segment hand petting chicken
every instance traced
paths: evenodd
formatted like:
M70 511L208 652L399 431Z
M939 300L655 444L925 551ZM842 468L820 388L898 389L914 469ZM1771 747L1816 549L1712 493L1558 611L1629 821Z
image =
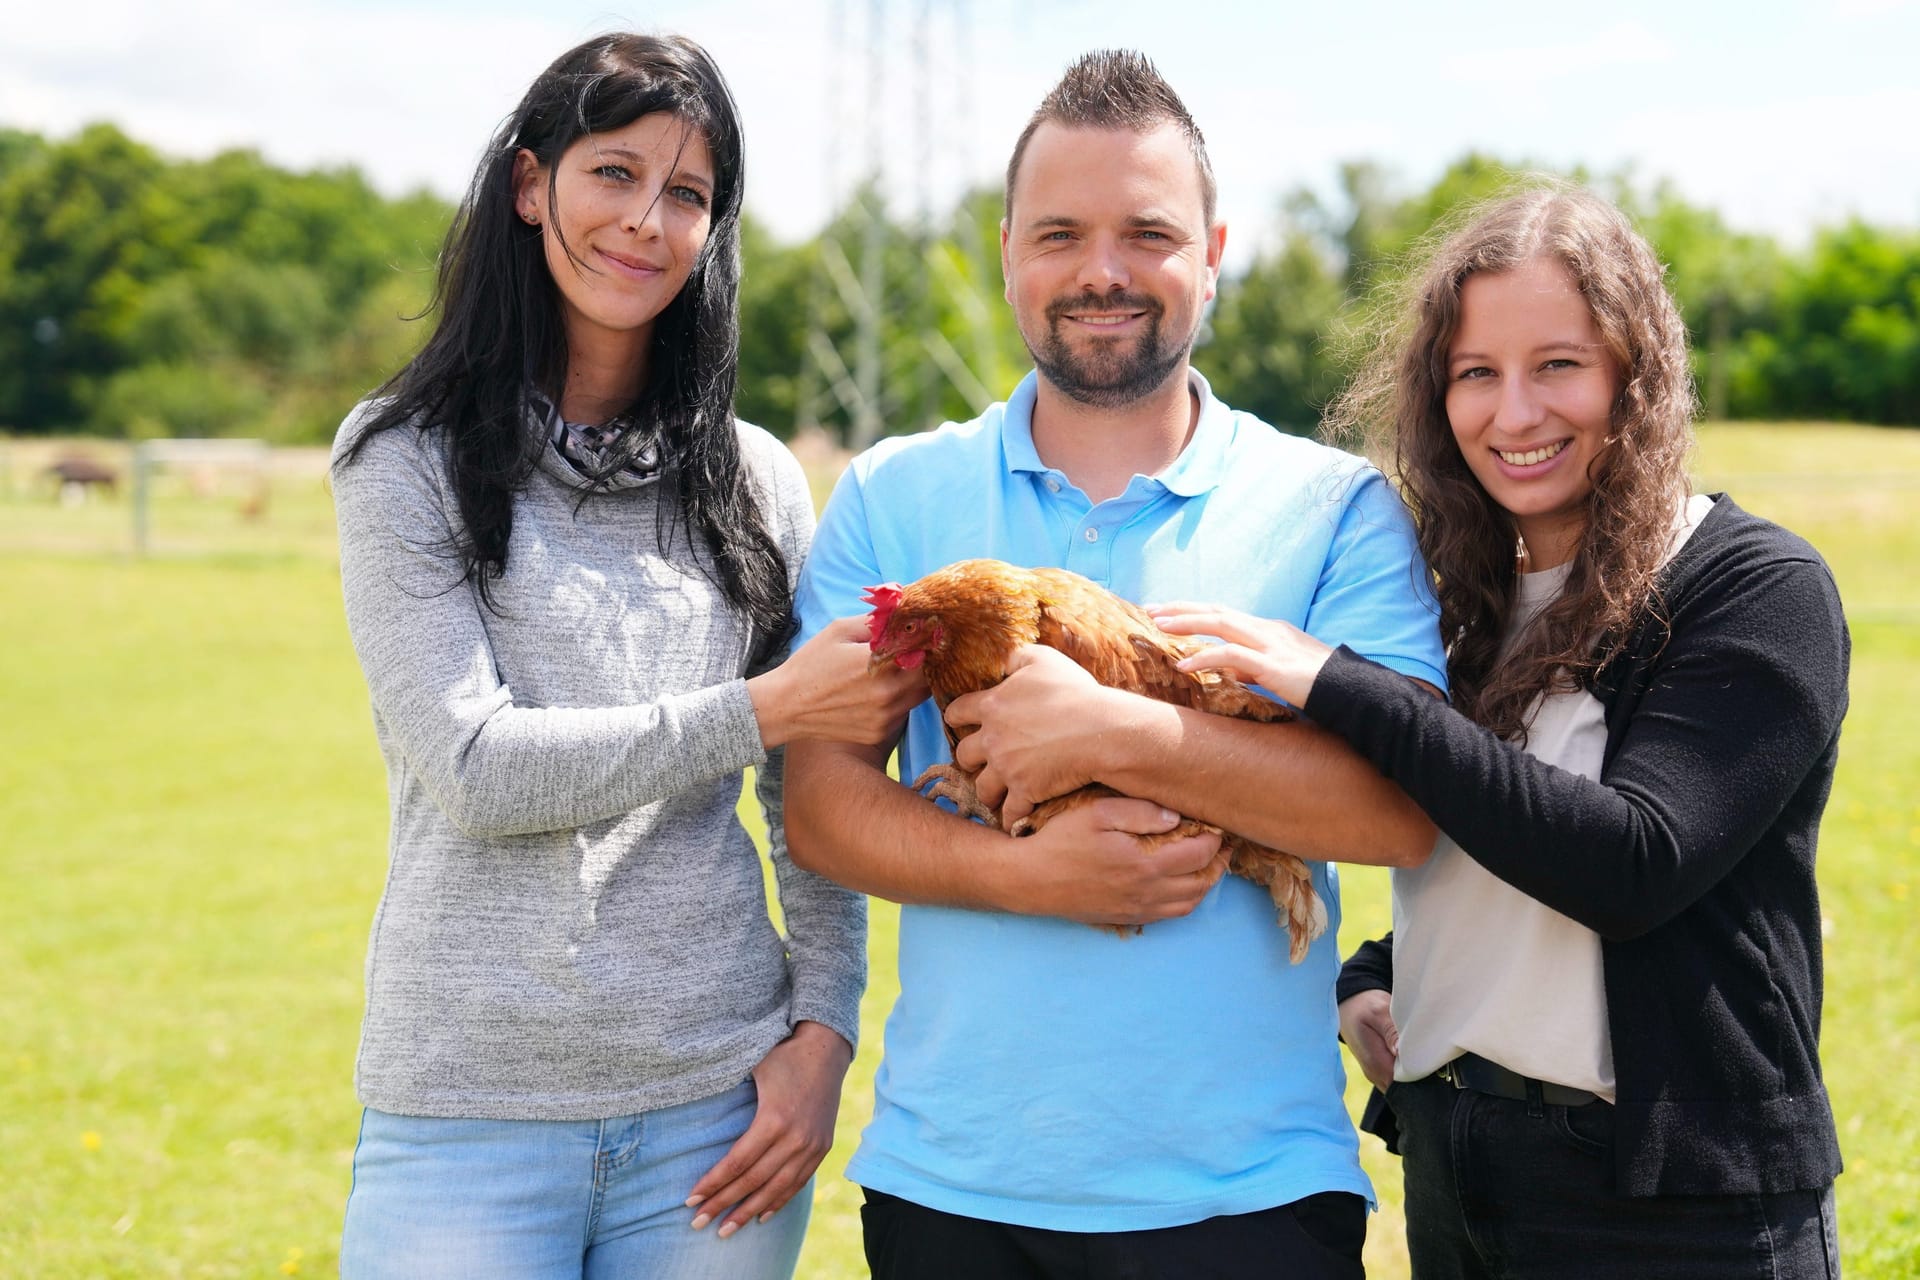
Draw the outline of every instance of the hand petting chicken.
M943 712L953 699L996 685L1007 676L1015 651L1027 644L1041 644L1065 654L1102 684L1172 704L1255 721L1290 721L1294 712L1216 670L1182 670L1181 661L1208 648L1206 643L1162 632L1145 611L1071 571L1047 568L1026 569L988 558L953 563L906 586L887 584L868 590L871 663L923 670L937 705ZM1267 889L1289 934L1291 961L1298 963L1327 924L1326 908L1314 892L1309 869L1301 859L1188 818L1170 832L1142 839L1157 843L1205 831L1220 833L1229 871ZM932 796L950 799L962 813L999 827L999 815L982 803L975 789L976 773L948 763L927 769L913 785ZM1010 835L1032 834L1060 813L1117 792L1094 783L1045 801L1011 825ZM945 726L950 747L971 730Z

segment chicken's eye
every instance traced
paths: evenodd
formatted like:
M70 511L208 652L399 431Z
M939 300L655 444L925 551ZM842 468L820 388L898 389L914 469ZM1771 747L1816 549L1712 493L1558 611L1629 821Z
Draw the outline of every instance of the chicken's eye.
M910 633L917 631L920 624L918 620L909 620L906 625L905 630Z

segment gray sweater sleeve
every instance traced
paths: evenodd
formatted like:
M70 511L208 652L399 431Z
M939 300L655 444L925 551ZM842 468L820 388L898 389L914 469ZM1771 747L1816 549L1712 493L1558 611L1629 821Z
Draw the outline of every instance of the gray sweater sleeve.
M771 858L785 922L793 996L791 1021L812 1020L827 1026L858 1048L859 1005L867 980L867 906L865 897L791 863L784 828L784 748L774 749L756 772L756 794L766 816ZM796 585L815 522L804 472L784 449L777 449L768 470L775 477L777 490L766 502L778 514L777 526L791 581ZM784 659L788 650L784 648L763 665L768 669Z
M744 681L738 679L640 705L597 707L520 706L497 671L477 596L447 549L458 511L429 434L400 428L373 436L355 461L332 470L349 632L369 683L375 713L426 790L451 822L472 837L491 838L566 829L619 815L670 795L693 779L715 777L759 764L766 757ZM340 441L350 441L355 422L348 421Z

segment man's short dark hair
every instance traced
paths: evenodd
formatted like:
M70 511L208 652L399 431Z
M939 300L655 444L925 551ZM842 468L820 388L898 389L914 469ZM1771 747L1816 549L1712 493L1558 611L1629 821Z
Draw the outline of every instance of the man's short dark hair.
M1144 55L1132 50L1098 50L1083 55L1066 72L1036 110L1017 141L1005 173L1005 212L1010 218L1015 177L1031 137L1041 125L1050 121L1066 127L1123 129L1143 134L1165 124L1174 124L1185 137L1193 154L1198 174L1206 223L1212 226L1216 207L1216 184L1203 137L1183 102Z

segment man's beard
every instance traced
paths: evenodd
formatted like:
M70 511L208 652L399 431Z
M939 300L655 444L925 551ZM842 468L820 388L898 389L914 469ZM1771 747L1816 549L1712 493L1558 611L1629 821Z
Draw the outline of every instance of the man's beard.
M1169 342L1163 333L1164 308L1157 300L1143 295L1117 294L1099 298L1089 295L1057 299L1047 305L1045 335L1037 345L1029 339L1027 345L1041 375L1071 399L1093 407L1114 408L1133 403L1162 386L1191 350L1193 334L1185 335L1185 342ZM1095 341L1090 352L1075 352L1063 336L1060 328L1067 313L1141 311L1145 313L1138 338L1130 341Z

